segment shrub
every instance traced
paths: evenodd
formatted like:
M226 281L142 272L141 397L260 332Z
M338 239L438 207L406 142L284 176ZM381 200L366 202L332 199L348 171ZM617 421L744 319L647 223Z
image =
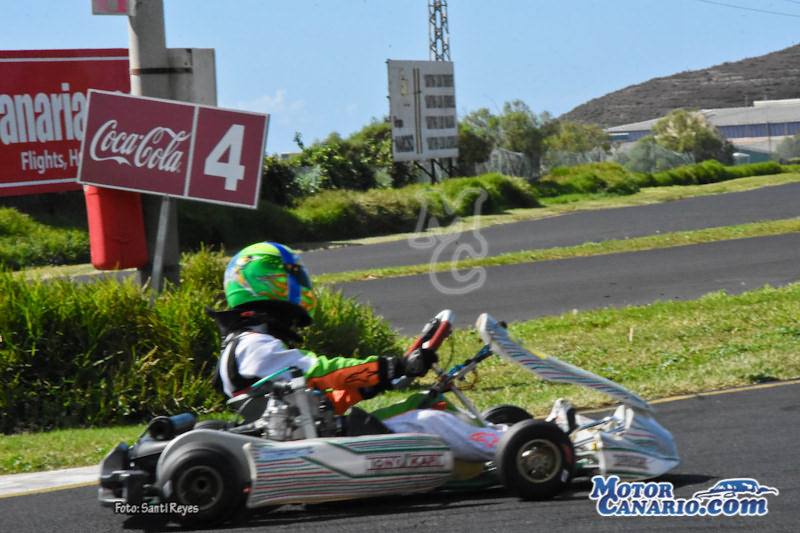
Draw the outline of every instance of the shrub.
M269 156L264 159L261 186L261 199L276 204L284 206L292 206L301 198L309 192L303 189L302 185L295 175L295 168L290 164L274 156Z
M204 314L204 306L212 304L220 291L226 260L221 253L205 249L184 258L181 286L154 298L131 279L121 282L111 277L79 285L65 279L28 281L7 270L0 271L0 372L5 379L0 392L0 431L140 422L152 416L187 411L198 413L222 410L223 398L212 385L219 340L215 324ZM386 322L352 300L322 289L315 324L305 330L306 347L325 355L365 355L401 352L394 335Z
M592 163L570 167L560 167L555 169L548 175L532 185L538 197L551 197L563 195L604 193L615 194L633 194L643 187L706 184L743 177L780 173L789 170L775 162L766 162L735 166L726 166L715 160L707 160L697 164L686 165L655 173L641 172L633 172L617 163Z
M711 183L719 182L743 177L783 173L785 169L775 162L765 162L734 166L725 166L715 160L708 160L697 164L685 166L653 174L653 181L658 185L685 185Z
M542 197L575 194L609 193L614 194L631 194L639 191L639 186L633 174L617 163L609 162L602 163L589 163L572 167L558 167L533 185Z
M89 261L89 242L88 235L84 230L52 228L36 221L28 215L4 206L0 211L0 264L5 264L7 268L16 269L24 267L81 263Z
M497 213L510 208L517 208L534 207L538 205L535 197L533 188L522 178L505 176L498 173L489 173L477 177L457 178L447 179L440 184L432 191L440 191L450 203L453 213L459 216L468 216L474 214L475 202L480 195L480 190L486 191L486 197L481 207L482 214Z
M294 210L287 209L266 201L260 201L258 210L253 210L188 201L178 201L179 233L182 250L197 250L203 244L213 245L235 250L253 242L272 240L283 242L300 242L309 237L303 222Z
M292 212L301 222L305 232L303 237L305 241L324 241L393 233L414 231L424 208L427 215L436 217L440 224L448 223L457 216L474 215L475 203L482 191L486 191L487 200L480 206L482 214L501 212L505 209L515 207L531 207L537 205L532 188L524 180L495 174L487 174L473 178L453 178L431 186L411 185L398 189L373 189L365 192L347 191L325 191L300 203Z

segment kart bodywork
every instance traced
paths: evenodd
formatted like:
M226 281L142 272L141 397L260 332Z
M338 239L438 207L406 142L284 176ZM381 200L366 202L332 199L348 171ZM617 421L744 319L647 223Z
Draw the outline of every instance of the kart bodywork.
M569 403L561 399L557 400L547 420L555 422L562 430L569 434L577 456L576 471L585 475L616 475L623 479L644 479L658 476L676 467L680 463L673 436L652 417L653 408L638 395L607 379L537 351L526 348L512 338L504 327L496 322L486 313L478 318L477 327L483 340L500 356L536 374L545 380L582 386L602 392L622 404L609 416L596 420L575 412Z
M513 493L530 500L554 497L575 475L616 475L631 480L657 476L679 464L673 437L651 417L652 409L642 398L615 383L538 352L528 350L510 336L504 326L483 313L476 324L485 346L473 357L446 373L436 367L439 379L419 406L441 403L444 392L453 392L464 404L458 413L478 426L496 423L512 424L498 444L493 461L472 465L455 459L448 445L437 435L389 433L376 418L354 408L348 416L336 418L313 398L323 396L307 388L300 374L278 387L265 378L246 395L239 412L248 413L241 424L208 429L188 415L154 419L146 433L132 446L120 442L102 461L98 500L106 506L175 502L192 506L194 514L176 518L190 523L225 516L235 509L425 492L444 487L502 484ZM596 421L577 413L566 401L558 400L547 420L533 420L520 408L506 405L486 416L475 409L456 384L491 354L497 354L547 380L579 385L602 391L622 403L612 415ZM442 311L430 331L425 330L415 346L436 339L435 349L449 331L452 313Z

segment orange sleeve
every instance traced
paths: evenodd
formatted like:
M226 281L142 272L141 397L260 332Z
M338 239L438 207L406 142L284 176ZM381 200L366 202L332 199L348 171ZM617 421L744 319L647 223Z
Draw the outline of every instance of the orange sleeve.
M358 389L347 389L343 390L334 390L326 393L328 397L334 405L334 410L336 415L342 415L351 406L362 400L362 397Z
M340 368L320 376L307 378L307 384L320 390L337 389L352 389L377 385L379 382L379 366L377 361L370 361L362 364Z

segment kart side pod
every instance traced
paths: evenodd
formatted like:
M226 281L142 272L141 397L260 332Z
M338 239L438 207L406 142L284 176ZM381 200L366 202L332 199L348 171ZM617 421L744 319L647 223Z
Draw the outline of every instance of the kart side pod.
M173 440L161 456L157 469L157 482L166 498L179 504L192 505L200 503L191 500L192 491L181 488L189 464L196 472L197 464L193 458L201 450L212 451L219 456L222 466L206 461L204 468L217 471L215 478L229 478L232 487L248 486L245 505L252 508L266 505L361 498L380 495L403 494L428 491L444 484L453 477L453 453L439 436L420 434L392 434L351 437L319 438L280 442L226 432L199 429L184 434Z

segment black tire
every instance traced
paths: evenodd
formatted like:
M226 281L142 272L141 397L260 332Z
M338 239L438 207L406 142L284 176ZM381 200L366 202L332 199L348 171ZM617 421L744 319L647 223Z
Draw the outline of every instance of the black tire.
M495 454L495 463L499 479L511 494L527 500L543 500L552 498L565 489L572 475L575 464L574 449L568 436L556 424L539 420L521 421L509 429L498 443Z
M230 424L224 420L210 419L206 420L199 421L195 424L194 429L227 430Z
M189 451L177 461L171 473L170 480L172 489L170 501L189 511L184 514L179 514L174 517L177 521L185 525L207 525L217 523L233 515L244 502L243 484L237 472L237 468L223 454L210 450L200 449Z
M481 412L481 417L488 422L495 424L505 424L510 426L525 420L531 419L534 417L524 409L514 405L506 404L502 404L490 407Z

